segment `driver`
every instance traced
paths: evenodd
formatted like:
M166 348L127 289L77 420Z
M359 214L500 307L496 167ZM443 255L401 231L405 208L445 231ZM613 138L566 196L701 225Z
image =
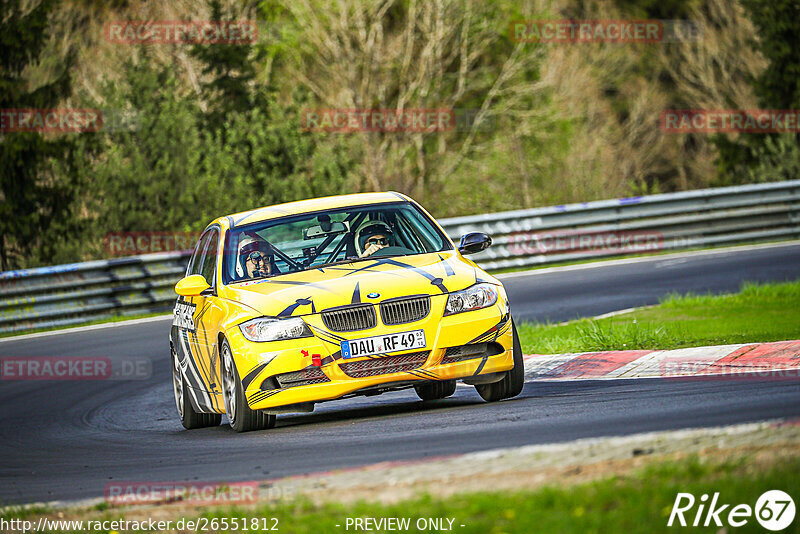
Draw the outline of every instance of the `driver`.
M389 225L381 221L369 220L361 224L356 232L356 241L359 257L363 258L371 255L383 248L395 245L395 237Z
M249 235L245 235L239 244L237 274L248 279L262 278L273 274L277 274L277 269L274 263L274 253L269 243L258 236Z

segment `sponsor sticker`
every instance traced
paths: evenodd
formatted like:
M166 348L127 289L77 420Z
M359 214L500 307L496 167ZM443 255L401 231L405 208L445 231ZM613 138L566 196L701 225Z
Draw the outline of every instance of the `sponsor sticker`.
M172 324L180 329L187 330L195 333L196 329L193 316L196 308L196 304L189 302L178 300L176 303L173 313L174 316Z

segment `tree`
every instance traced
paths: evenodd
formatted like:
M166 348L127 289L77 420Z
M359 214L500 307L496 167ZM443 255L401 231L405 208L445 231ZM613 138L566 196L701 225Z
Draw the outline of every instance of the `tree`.
M341 147L325 145L318 136L302 130L299 123L299 106L307 102L310 92L301 88L289 92L280 99L278 89L268 75L274 57L280 53L283 45L271 34L262 34L259 44L228 44L196 45L191 54L200 61L202 76L200 84L204 104L203 121L206 126L203 157L201 165L209 183L216 182L224 184L224 196L231 207L228 211L239 211L261 206L307 198L341 193L348 183L349 158ZM224 13L219 0L209 0L211 19L219 21L240 19L247 8ZM264 2L260 9L268 11L263 26L272 24L280 15Z
M757 0L742 0L756 29L757 38L754 42L768 62L766 69L752 81L761 108L777 110L800 110L800 55L796 54L800 46L800 3L796 0L772 0L768 2ZM800 135L796 133L780 134L743 134L735 140L719 135L715 140L719 150L720 184L771 181L795 179L797 169L800 165Z
M766 69L755 81L755 89L764 107L768 106L772 109L796 109L800 107L800 56L797 52L800 47L800 3L796 0L773 0L766 2L759 0L742 0L757 30L758 46L769 63Z
M206 189L200 164L207 151L203 145L204 135L199 107L193 95L183 95L172 65L158 65L146 53L138 62L130 61L125 64L122 78L103 88L104 107L117 110L129 110L135 118L130 127L105 132L98 138L98 154L86 153L83 170L87 180L92 182L93 195L90 210L95 216L95 225L104 232L123 231L182 231L197 230L203 224L198 216L202 205L213 209L216 201L221 198L222 190L213 190L199 198L198 193Z
M542 96L537 72L543 56L544 48L515 42L497 29L520 17L514 7L487 2L446 0L442 2L408 1L371 2L359 0L324 2L316 0L284 0L276 2L287 14L288 37L296 46L286 52L287 77L312 92L319 108L396 110L421 109L462 109L470 112L463 125L447 130L374 132L352 136L360 189L373 190L393 189L409 193L424 201L448 203L445 196L470 159L475 157L495 129L494 123L502 118L516 122L532 114L533 102Z
M71 146L69 136L46 137L39 132L13 132L4 130L0 132L0 270L21 266L24 257L48 258L56 245L53 239L43 238L51 227L68 217L73 190L68 176L54 175L48 171L49 164L55 159L63 158ZM0 110L56 107L71 91L70 67L74 56L69 52L57 75L43 82L30 80L27 76L30 69L35 69L42 60L50 35L49 17L54 7L53 0L45 0L29 9L21 5L20 0L4 0L0 6L0 42L3 52L0 56Z
M94 226L102 232L147 231L197 231L219 216L271 204L339 193L346 182L346 161L341 153L318 149L311 135L300 128L295 105L291 102L279 104L267 88L257 88L249 98L256 103L250 110L220 114L221 121L211 127L204 127L209 113L220 112L220 108L210 107L204 113L195 93L183 93L173 65L160 65L145 54L137 63L130 61L125 65L123 79L106 85L103 91L104 105L113 109L130 110L136 117L135 128L105 132L99 139L96 153L88 152L80 166L83 179L92 182L92 202L88 211L94 214Z
M212 45L195 45L190 54L202 63L202 77L200 84L204 99L208 108L206 122L209 127L216 128L223 122L227 114L245 112L253 106L253 86L256 75L255 64L260 59L260 53L256 52L251 44L230 44L216 43ZM216 21L226 20L219 0L210 0L208 4L211 11L211 20Z
M301 129L299 121L299 109L307 95L300 88L289 102L278 102L276 96L268 90L260 91L257 99L260 104L248 112L231 115L218 132L209 146L204 166L210 180L216 177L225 184L226 195L235 205L228 211L241 211L257 207L314 197L348 193L352 185L348 177L351 164L346 152L339 146L320 143L318 137Z

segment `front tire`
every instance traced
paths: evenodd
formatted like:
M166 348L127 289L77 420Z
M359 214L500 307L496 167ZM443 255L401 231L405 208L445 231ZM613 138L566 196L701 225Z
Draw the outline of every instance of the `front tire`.
M518 336L517 331L512 318L513 346L513 357L514 367L508 371L505 377L500 381L493 383L476 385L477 392L486 402L493 402L507 398L515 397L521 393L524 385L524 363L522 357L521 345Z
M180 365L175 350L171 348L173 389L176 406L183 427L188 430L206 427L216 426L221 423L221 415L214 413L200 413L195 410L188 393L188 388L184 377L180 369Z
M456 389L456 380L447 380L443 381L439 381L426 383L421 385L415 386L415 390L420 399L424 401L443 399L453 395Z
M276 422L276 416L259 410L252 410L247 403L242 384L227 340L223 340L220 346L222 369L222 381L224 402L230 426L237 432L243 432L273 428Z

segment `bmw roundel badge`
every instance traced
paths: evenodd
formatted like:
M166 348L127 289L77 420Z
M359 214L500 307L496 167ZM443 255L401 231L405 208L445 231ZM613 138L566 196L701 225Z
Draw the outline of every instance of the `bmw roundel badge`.
M376 292L372 292L372 293L367 294L367 297L373 299L380 297L380 294Z

